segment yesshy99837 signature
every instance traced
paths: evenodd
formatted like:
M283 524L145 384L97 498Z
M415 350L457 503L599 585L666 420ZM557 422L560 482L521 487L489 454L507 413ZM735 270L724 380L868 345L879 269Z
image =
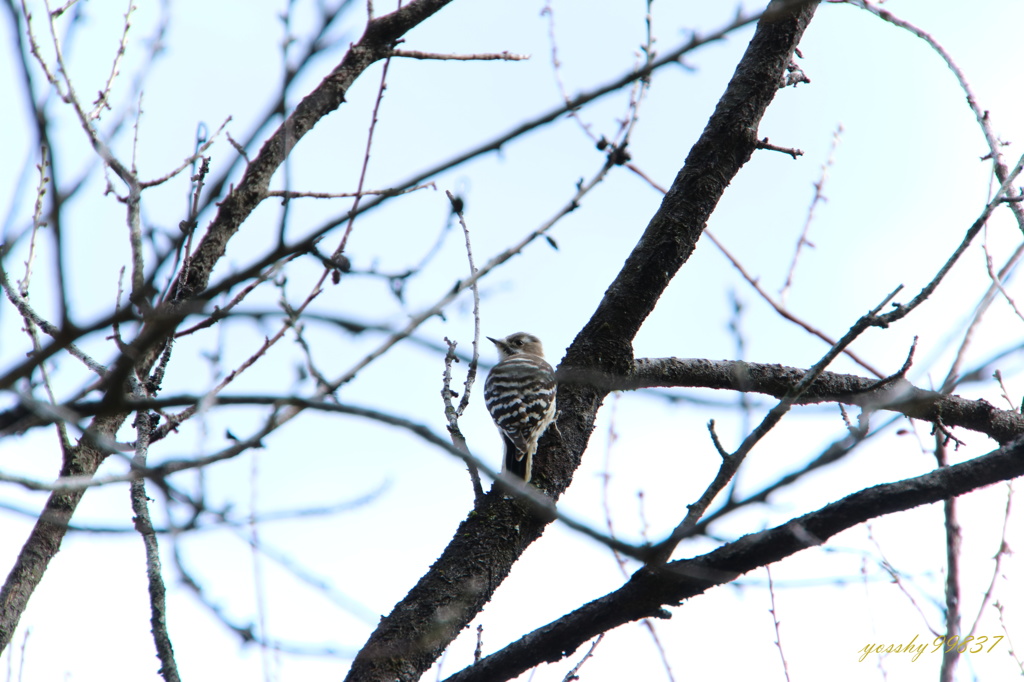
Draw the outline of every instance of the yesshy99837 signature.
M1005 637L1001 635L992 637L968 635L961 640L959 634L948 637L939 636L934 639L931 644L917 642L919 635L915 635L907 644L869 644L860 650L859 662L863 662L869 654L890 654L901 653L912 654L911 661L916 662L922 653L936 653L943 648L947 653L955 650L959 653L990 653L1000 642Z

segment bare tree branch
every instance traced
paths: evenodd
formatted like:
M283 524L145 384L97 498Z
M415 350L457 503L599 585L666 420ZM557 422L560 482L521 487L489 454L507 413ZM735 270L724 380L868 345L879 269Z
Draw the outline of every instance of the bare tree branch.
M748 572L823 543L836 534L870 519L960 495L993 483L1024 475L1024 443L1017 441L983 456L919 476L858 491L820 509L773 528L746 536L704 555L659 566L642 568L623 586L536 630L494 654L448 678L444 682L482 682L486 680L509 679L541 663L559 661L596 635L626 623L648 617L667 618L672 616L664 607L678 605L716 585L725 584Z
M772 3L784 10L761 22L722 99L653 220L597 310L567 352L563 365L626 374L632 360L631 340L673 276L684 263L728 183L755 150L757 125L777 91L795 48L814 11L816 3L801 4L793 11L784 3ZM492 491L462 524L440 558L377 628L354 661L346 680L417 680L485 604L524 550L542 533L547 521L534 516L517 503ZM549 429L542 442L534 478L538 487L556 500L567 487L583 453L604 392L590 387L571 386L559 388L559 443ZM422 633L410 641L410 632Z
M306 97L263 147L260 153L249 165L238 187L227 195L195 253L185 264L183 274L168 306L149 315L143 329L113 364L106 376L104 403L111 409L123 399L123 385L130 373L140 368L145 375L152 368L167 338L186 315L184 311L195 307L192 296L204 293L210 274L223 255L229 240L238 230L245 219L266 196L271 177L293 147L320 119L340 106L350 85L375 61L385 58L403 34L445 6L451 0L414 0L400 9L369 22L362 38L350 48L341 62L310 95ZM8 645L31 595L60 546L70 519L85 490L53 493L48 501L44 517L37 523L0 591L0 651ZM66 457L60 476L92 478L107 452L95 447L90 439L83 439ZM111 410L110 415L98 418L92 427L97 434L112 438L128 414ZM87 123L83 123L94 147L125 181L131 183L132 177L115 160ZM48 349L44 348L31 362L38 362L61 341L64 333L76 338L77 330L68 330L65 326Z

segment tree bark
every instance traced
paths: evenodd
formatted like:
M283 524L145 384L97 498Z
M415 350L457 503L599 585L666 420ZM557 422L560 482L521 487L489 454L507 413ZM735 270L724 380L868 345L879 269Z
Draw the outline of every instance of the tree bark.
M625 375L632 366L632 339L677 271L689 257L724 189L755 150L758 124L779 88L795 50L818 2L774 2L769 6L713 115L647 229L593 315L568 350L562 366ZM353 662L346 679L352 682L417 681L490 599L520 555L542 533L549 520L536 518L521 504L492 489L459 528L442 555L401 602L380 623ZM607 392L598 386L560 386L558 429L547 430L535 463L534 485L556 500L567 489L588 442L596 414Z

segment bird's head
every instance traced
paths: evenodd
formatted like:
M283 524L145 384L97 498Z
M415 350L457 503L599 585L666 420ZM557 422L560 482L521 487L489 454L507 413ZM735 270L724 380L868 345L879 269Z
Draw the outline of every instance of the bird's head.
M499 355L502 360L517 354L531 354L543 358L543 348L540 340L535 336L525 332L518 332L501 339L496 339L491 337L487 337L498 349Z

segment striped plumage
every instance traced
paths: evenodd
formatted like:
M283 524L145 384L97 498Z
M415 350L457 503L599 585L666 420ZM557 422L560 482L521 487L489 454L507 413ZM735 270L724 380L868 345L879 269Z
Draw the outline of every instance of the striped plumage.
M555 416L556 388L554 369L544 360L542 345L538 338L525 332L519 332L502 339L487 337L498 349L500 361L490 372L485 383L484 396L487 408L499 429L504 445L504 469L521 477L527 482L531 481L533 460L539 440Z

